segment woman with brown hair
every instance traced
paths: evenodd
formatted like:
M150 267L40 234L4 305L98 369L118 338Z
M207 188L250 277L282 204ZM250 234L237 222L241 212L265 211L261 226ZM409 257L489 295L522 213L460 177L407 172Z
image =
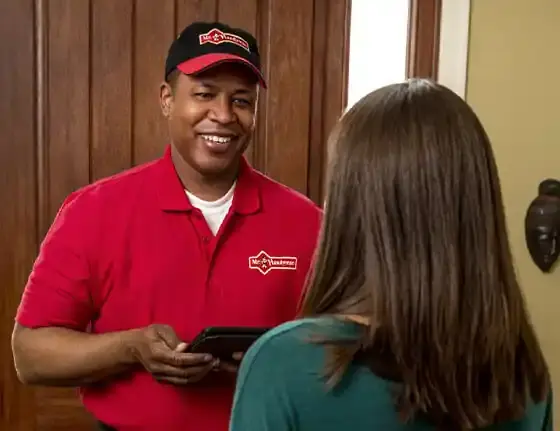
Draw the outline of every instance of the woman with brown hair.
M242 362L231 420L230 431L433 430L552 430L551 389L547 365L528 316L512 262L496 164L488 137L475 114L462 99L446 88L426 80L414 80L381 88L363 98L342 117L331 136L327 197L321 236L300 319L273 329L254 344Z

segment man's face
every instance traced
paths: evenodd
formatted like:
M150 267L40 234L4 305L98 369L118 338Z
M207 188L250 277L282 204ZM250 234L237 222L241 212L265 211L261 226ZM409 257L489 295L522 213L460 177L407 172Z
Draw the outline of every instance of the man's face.
M182 158L194 169L203 175L219 175L236 168L239 160L246 148L254 129L257 99L257 81L253 73L244 66L237 64L222 64L194 76L179 74L173 86L162 84L160 98L163 112L168 120L171 139Z

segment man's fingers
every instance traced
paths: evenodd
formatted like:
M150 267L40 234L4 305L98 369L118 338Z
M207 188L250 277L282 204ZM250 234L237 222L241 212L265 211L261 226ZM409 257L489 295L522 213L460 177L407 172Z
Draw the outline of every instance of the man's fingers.
M205 366L201 366L191 367L185 369L189 381L196 381L203 377L210 371L214 368L214 364L210 363Z
M159 380L165 379L170 377L177 378L187 379L191 375L188 371L188 368L180 368L165 364L155 364L150 371L155 378Z
M214 363L210 363L203 366L196 366L184 368L163 364L159 364L154 366L151 372L154 377L159 380L164 380L168 378L173 378L186 379L190 381L195 381L200 375L204 376L206 373L214 368Z
M205 365L211 363L214 359L211 355L207 354L197 354L183 353L173 352L170 359L172 365L179 367L191 367L199 365Z
M234 364L229 362L221 361L219 366L220 368L220 370L232 373L237 373L238 369L238 365Z
M210 372L211 368L207 367L197 371L197 374L189 375L185 377L180 377L161 374L155 375L154 376L155 379L161 382L168 383L181 386L182 385L194 384L198 382L203 378Z
M212 356L207 354L199 354L185 353L174 351L160 351L155 353L154 354L154 359L159 362L177 367L188 367L207 364L213 361Z
M188 345L187 343L182 342L177 345L177 347L173 350L176 352L184 352Z
M193 372L192 373L188 378L189 383L196 383L201 380L210 372L214 369L214 364L212 363L204 367L194 367L189 369Z

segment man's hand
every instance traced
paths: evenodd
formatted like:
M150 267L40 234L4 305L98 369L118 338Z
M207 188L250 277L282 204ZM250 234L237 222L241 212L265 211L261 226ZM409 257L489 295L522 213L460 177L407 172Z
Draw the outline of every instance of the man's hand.
M224 371L232 373L237 373L239 368L239 364L241 361L243 357L243 353L241 352L237 352L232 355L232 357L233 361L229 362L230 361L223 361L223 360L218 363L217 371Z
M135 361L139 362L158 380L178 385L198 382L209 372L216 367L218 362L211 355L183 353L188 345L180 341L175 332L170 326L155 324L138 331L131 347L131 352Z

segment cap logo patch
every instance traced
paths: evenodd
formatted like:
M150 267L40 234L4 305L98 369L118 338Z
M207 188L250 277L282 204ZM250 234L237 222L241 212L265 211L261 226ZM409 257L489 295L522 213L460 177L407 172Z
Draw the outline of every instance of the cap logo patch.
M229 33L225 33L218 29L214 28L207 33L199 35L199 41L200 45L205 45L203 44L210 43L216 45L224 43L231 43L239 46L250 52L249 43L244 39L234 34Z
M249 257L249 268L251 269L258 270L261 274L265 275L274 270L297 270L297 257L273 257L269 256L266 252L262 251L255 256Z

